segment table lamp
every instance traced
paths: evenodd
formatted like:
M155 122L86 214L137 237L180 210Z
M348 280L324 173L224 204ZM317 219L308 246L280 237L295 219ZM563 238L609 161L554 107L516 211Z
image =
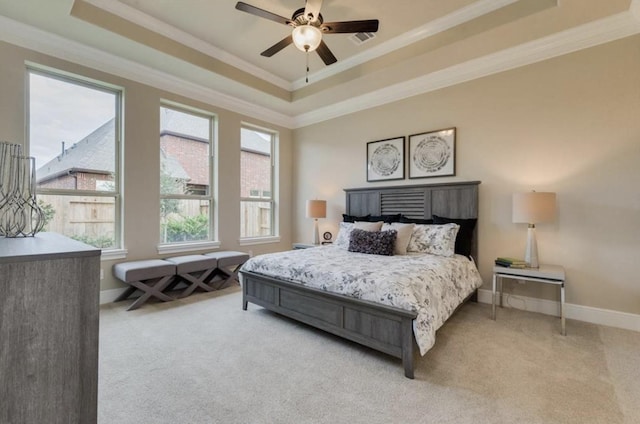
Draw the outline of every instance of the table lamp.
M326 218L326 200L307 200L306 205L306 218L314 218L313 244L319 244L318 218Z
M524 260L530 268L539 268L537 245L535 233L535 224L547 222L551 222L555 219L556 207L556 194L549 192L537 192L534 191L526 193L514 193L513 198L512 221L515 223L528 223L526 251Z

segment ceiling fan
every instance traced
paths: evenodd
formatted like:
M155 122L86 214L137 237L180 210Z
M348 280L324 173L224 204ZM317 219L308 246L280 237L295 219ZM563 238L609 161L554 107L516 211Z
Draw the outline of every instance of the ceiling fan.
M322 0L306 0L306 6L295 11L290 19L278 15L243 2L236 3L236 9L289 26L293 28L292 34L272 46L261 53L262 56L271 57L292 43L300 50L307 53L315 50L326 65L330 65L336 62L336 58L322 39L323 34L374 32L378 30L379 23L378 19L324 23L320 9L322 5Z

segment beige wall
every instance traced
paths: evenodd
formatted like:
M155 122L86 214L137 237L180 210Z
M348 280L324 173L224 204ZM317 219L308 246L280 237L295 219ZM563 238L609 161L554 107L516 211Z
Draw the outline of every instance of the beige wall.
M365 165L366 142L457 126L456 177L395 181L388 185L480 180L479 266L486 288L490 288L492 260L498 255L523 256L527 225L511 223L511 196L512 192L532 190L557 192L559 213L556 223L539 225L537 229L540 262L563 264L567 271L567 303L639 314L640 310L640 279L637 265L640 258L640 50L640 37L636 36L543 62L299 129L294 131L294 241L308 241L312 222L304 217L304 200L316 197L328 200L328 218L321 223L321 231L328 229L335 232L345 206L343 188L375 185L366 182ZM528 283L523 286L512 284L507 290L527 296L554 299L558 296L553 287Z
M25 62L28 61L123 87L125 91L124 116L124 221L125 247L128 251L127 260L158 258L157 247L159 236L159 106L161 100L166 99L214 113L218 116L218 206L218 231L222 250L252 251L256 254L288 249L291 245L291 212L290 201L291 191L292 131L211 105L192 100L157 89L1 42L0 44L0 139L15 142L25 142L25 101L26 97ZM279 131L280 191L279 217L281 241L276 243L247 246L239 246L240 216L240 125L245 122ZM111 276L111 266L118 261L102 261L105 278L100 286L104 290L123 286Z
M304 200L317 197L328 199L328 218L321 221L321 229L335 232L344 206L343 188L367 186L365 171L365 142L453 126L457 127L457 176L444 178L396 181L388 184L480 180L479 267L485 282L490 281L492 259L499 255L522 256L526 227L511 223L511 193L530 189L557 191L559 211L557 222L537 226L541 262L564 264L568 275L567 301L575 304L640 314L640 280L634 266L640 256L640 84L640 37L633 37L612 43L293 131L262 122L210 105L0 42L0 140L23 141L25 133L25 60L125 87L125 203L124 214L125 246L129 251L128 260L157 257L158 221L155 205L159 203L158 186L158 107L160 99L169 99L218 114L219 164L219 233L223 250L252 250L255 254L288 249L292 241L309 241L313 222L304 217ZM280 243L249 246L238 245L240 175L239 130L242 120L280 131ZM529 284L509 288L516 294L553 299L558 295L551 287ZM111 262L101 263L106 275L101 289L121 287L110 275Z

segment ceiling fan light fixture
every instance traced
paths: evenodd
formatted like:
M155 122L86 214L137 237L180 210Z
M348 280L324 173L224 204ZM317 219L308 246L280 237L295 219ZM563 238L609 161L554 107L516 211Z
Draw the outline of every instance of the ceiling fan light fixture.
M310 52L316 50L322 41L322 33L320 29L310 24L296 26L293 30L292 35L294 45L300 50L304 52Z

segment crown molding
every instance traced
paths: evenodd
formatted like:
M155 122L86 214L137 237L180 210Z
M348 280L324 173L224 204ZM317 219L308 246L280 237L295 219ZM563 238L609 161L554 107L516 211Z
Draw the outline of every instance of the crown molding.
M633 17L640 22L640 0L632 0L630 6L629 12L634 16Z
M16 21L0 15L0 40L64 60L116 75L137 82L200 101L263 121L289 128L293 127L294 122L292 117L235 97L219 91L209 88L138 63L65 38Z
M286 90L292 91L292 83L269 72L230 53L190 34L155 18L139 10L125 4L117 0L81 0L105 11L120 17L144 28L167 37L177 42L217 59Z
M295 127L299 128L363 110L372 108L493 74L538 62L640 33L640 19L630 11L621 13L573 28L564 31L456 65L410 80L396 84L359 96L305 113L295 116ZM633 0L633 5L637 11L640 0Z
M462 24L516 2L520 0L481 0L442 17L434 20L394 38L346 59L342 59L333 65L324 68L309 75L313 81L319 81L399 49L454 27ZM301 78L293 82L293 90L303 88L306 84L305 78Z
M410 80L379 89L350 99L304 113L291 116L189 81L141 64L65 38L13 20L0 15L0 40L55 57L109 73L200 101L266 122L292 129L306 126L450 86L562 55L640 33L640 0L632 0L629 11L621 13L475 59ZM255 90L254 96L265 96Z

